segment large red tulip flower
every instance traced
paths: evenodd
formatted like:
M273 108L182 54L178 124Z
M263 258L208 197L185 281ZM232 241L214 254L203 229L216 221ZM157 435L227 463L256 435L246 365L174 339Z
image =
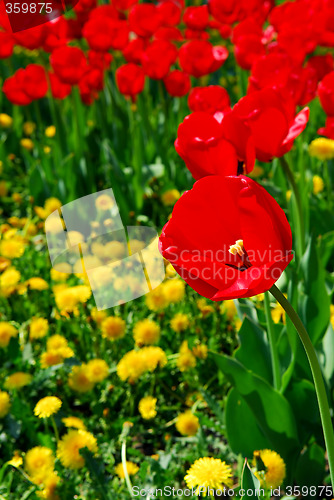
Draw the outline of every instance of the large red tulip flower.
M279 277L292 259L292 239L290 227L283 211L275 200L258 184L250 178L241 175L228 177L218 176L208 176L197 181L192 189L183 194L175 205L171 219L164 227L159 242L160 252L173 266L179 275L196 291L211 300L218 301L229 299L249 297L269 290Z

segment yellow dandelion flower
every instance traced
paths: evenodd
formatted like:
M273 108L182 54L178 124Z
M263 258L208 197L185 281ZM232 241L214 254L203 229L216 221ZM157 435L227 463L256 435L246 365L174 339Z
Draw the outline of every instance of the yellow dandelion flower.
M83 467L85 463L84 457L80 453L80 449L87 447L91 452L96 453L97 451L97 442L94 436L90 433L82 429L76 430L69 430L67 434L62 437L58 444L57 455L64 467L67 467L71 469L78 469Z
M56 134L56 127L53 125L49 126L45 129L45 136L49 138L53 138Z
M281 322L285 324L286 320L286 315L285 311L281 305L277 303L273 309L271 309L271 315L274 322L274 323L279 324L277 323Z
M10 115L4 113L0 113L0 127L5 128L9 128L12 126L13 122L13 118L9 116Z
M23 241L20 239L16 238L12 238L7 240L2 240L0 243L0 254L4 257L11 259L16 258L20 258L23 254L25 249L25 245Z
M66 348L68 345L66 338L61 335L57 334L55 334L48 338L47 343L47 350L56 350L62 348Z
M187 330L189 327L190 323L189 319L187 315L183 313L178 313L171 319L170 324L172 330L178 333Z
M318 175L314 175L312 180L313 182L313 193L316 195L323 191L325 185L323 179Z
M177 365L180 371L185 371L196 366L196 359L194 355L188 346L188 342L187 341L183 341L181 345L180 352L180 354L177 360Z
M23 131L25 135L29 136L33 134L33 133L36 129L36 124L33 122L25 122L23 125Z
M86 428L86 427L84 423L80 418L74 416L70 416L62 419L62 421L67 428L83 429L84 431Z
M192 350L192 351L195 356L196 357L200 359L206 359L208 354L208 348L206 345L202 344L197 344L199 345L194 346Z
M254 461L256 464L256 456L259 456L263 463L266 468L264 474L256 473L261 482L261 486L265 486L268 488L272 488L274 489L278 487L282 484L286 474L286 466L284 461L278 453L274 451L267 449L254 452Z
M206 317L214 312L214 307L209 304L208 305L206 301L203 297L202 299L198 299L196 303L197 303L197 307L198 307L203 317Z
M7 322L0 322L0 348L4 348L7 347L12 337L16 337L18 335L18 331L17 330L14 326Z
M167 363L167 356L161 348L153 346L147 346L138 351L134 350L127 352L120 361L117 366L117 373L121 380L128 380L129 383L134 383L143 374L148 371L153 372L158 366L163 368Z
M145 301L147 306L149 310L153 311L157 311L162 309L166 307L167 303L167 301L164 294L163 286L160 285L145 296Z
M237 309L235 305L234 300L224 300L221 306L220 307L220 312L225 315L228 320L229 321L233 321L233 320L237 314Z
M3 272L0 278L0 287L4 289L11 287L15 287L20 280L21 276L20 272L13 267L10 267Z
M22 457L19 453L18 451L15 451L13 456L11 460L7 462L8 464L14 466L12 467L18 468L23 465L23 461Z
M334 158L334 140L322 137L319 137L311 142L309 146L309 155L315 157L320 160L329 160Z
M171 189L169 190L164 192L161 196L161 200L164 206L171 206L179 199L181 195L179 191L176 189Z
M103 195L98 196L95 201L96 208L102 211L110 210L110 209L114 207L115 203L113 199L113 198L106 194L101 194Z
M44 486L43 490L39 491L36 492L37 496L43 499L50 500L59 500L59 496L56 493L56 489L60 481L59 477L55 471L50 471L43 481L43 486Z
M53 197L46 199L44 206L44 210L45 210L47 215L49 215L55 211L55 210L59 210L61 208L62 204L60 200L54 197Z
M101 328L102 332L102 336L110 340L115 340L121 338L125 335L126 325L125 321L121 317L111 316L105 319L102 323Z
M201 458L195 461L187 472L187 474L184 479L189 489L196 488L196 494L199 494L201 488L206 490L209 488L216 490L222 490L225 486L229 488L233 485L232 476L232 468L223 461L209 457Z
M136 345L140 346L145 345L154 344L159 340L160 336L160 329L159 325L155 322L149 319L145 319L136 323L133 329L133 334Z
M26 281L26 285L32 290L36 290L40 291L48 289L49 287L48 283L43 279L38 277L35 277L31 278Z
M4 391L0 391L0 418L4 418L9 412L11 404L10 401L10 397L8 393Z
M52 396L47 396L38 401L34 409L34 414L40 418L47 418L54 414L58 412L62 404L62 402L58 397Z
M100 310L100 311L95 307L93 307L91 311L91 316L94 321L100 326L105 319L107 318L107 314L105 310Z
M42 446L38 446L31 449L26 453L24 463L24 467L30 478L35 484L42 484L48 475L53 471L54 467L54 457L51 449L47 447Z
M136 464L130 461L126 461L126 469L129 476L131 475L135 475L138 472L139 468ZM117 475L118 475L120 479L124 479L125 477L125 475L123 465L124 464L120 463L115 467L115 471Z
M34 148L34 143L31 139L27 138L23 138L20 140L20 144L25 150L30 151L32 151Z
M139 401L138 409L143 419L148 420L154 418L157 414L156 407L157 399L151 396L146 396Z
M170 279L163 284L163 291L166 299L168 303L175 303L179 302L184 298L185 292L185 282L180 279Z
M199 428L199 421L197 417L189 410L187 410L187 411L178 415L176 423L176 427L179 433L185 436L194 436L197 432Z
M68 379L68 384L71 389L77 392L84 393L89 391L93 389L94 383L88 377L87 368L87 364L83 364L79 366L73 366L73 367Z
M29 330L29 336L30 340L33 340L45 337L48 332L49 328L49 325L47 319L34 317L32 319L30 323Z
M148 346L140 349L140 354L143 358L145 363L146 370L152 372L158 367L164 367L167 363L167 358L165 353L160 347L152 346Z
M93 359L87 363L86 368L87 372L87 376L90 381L94 383L97 383L103 381L108 376L109 370L108 364L102 359Z
M7 377L4 384L4 387L8 389L19 389L31 383L33 377L30 374L22 372L15 372L15 373Z
M53 268L52 268L50 272L50 276L52 281L60 282L65 281L67 280L68 276L72 271L72 267L71 265L66 263L62 263L61 268L60 270L57 265L57 270Z

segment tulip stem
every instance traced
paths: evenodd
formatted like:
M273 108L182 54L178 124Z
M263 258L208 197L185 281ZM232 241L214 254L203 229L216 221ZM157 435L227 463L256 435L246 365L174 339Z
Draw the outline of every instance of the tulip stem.
M279 357L278 355L277 344L275 337L274 327L271 312L270 306L269 293L265 291L264 296L264 301L265 311L267 326L267 330L270 348L272 364L273 377L274 387L276 390L280 390L281 383L280 378L281 380Z
M319 408L324 436L327 452L332 486L334 486L334 435L330 412L324 380L316 352L309 336L300 318L289 302L276 286L274 284L270 290L270 291L275 298L281 305L289 316L297 331L306 352L312 372Z
M305 238L304 219L302 203L299 189L294 176L293 172L292 172L288 163L284 156L279 159L285 174L292 188L296 202L298 215L298 219L296 223L298 233L297 236L298 237L297 244L300 250L300 256L302 256L304 252L305 248Z

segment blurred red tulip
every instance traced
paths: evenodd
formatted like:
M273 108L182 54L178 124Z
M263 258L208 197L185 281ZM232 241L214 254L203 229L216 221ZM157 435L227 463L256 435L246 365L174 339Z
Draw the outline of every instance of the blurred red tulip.
M133 63L129 63L119 67L116 71L116 80L119 91L126 96L132 98L132 100L135 100L137 94L143 91L145 83L145 74L143 69L139 66Z
M319 83L318 90L318 95L322 106L324 110L328 116L334 116L334 70L324 77L324 79Z
M202 40L193 40L184 44L179 51L179 59L181 67L185 72L196 77L204 76L219 69L228 57L228 50L224 47L213 47L210 42Z
M177 97L181 97L187 94L191 87L191 83L189 75L179 70L175 70L170 72L166 78L165 77L164 82L167 92L172 96Z
M223 87L216 85L212 85L205 87L194 87L191 91L189 95L188 101L188 105L191 111L202 111L213 114L217 112L225 112L230 110L230 99L227 91Z
M72 85L78 84L87 69L87 62L84 54L82 50L76 47L70 47L66 46L58 48L51 54L50 61L54 72L62 82Z

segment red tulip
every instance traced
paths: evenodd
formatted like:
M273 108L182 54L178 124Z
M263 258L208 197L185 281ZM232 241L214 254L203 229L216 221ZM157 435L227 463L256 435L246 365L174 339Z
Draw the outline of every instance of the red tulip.
M125 48L128 42L129 36L129 28L127 22L117 19L96 17L89 20L85 25L83 29L83 35L87 40L89 47L94 50L104 52L110 50L111 48L115 50L121 50Z
M188 101L188 105L191 111L203 111L208 113L213 114L217 112L225 112L230 110L230 99L227 91L223 87L216 85L211 85L206 87L194 87L191 91L189 95Z
M124 11L128 10L131 7L137 3L138 3L138 0L113 0L113 2L112 2L114 7L119 10Z
M209 19L209 14L207 4L202 6L197 6L187 7L185 11L183 16L183 20L187 27L192 30L203 30L207 27Z
M170 42L163 40L154 40L145 50L142 54L141 59L142 65L146 75L152 79L159 80L165 78L170 70L170 66L174 63L177 57L177 50L175 46Z
M159 240L159 249L164 258L168 260L181 277L195 290L202 295L214 301L249 297L269 290L293 258L291 229L283 211L274 199L256 182L242 175L229 177L217 176L206 177L196 182L193 189L183 194L174 207L172 218L164 227Z
M14 46L14 41L13 36L11 33L3 32L5 31L0 31L0 59L4 59L8 58L12 55Z
M181 12L184 5L184 0L161 0L157 7L159 13L161 17L161 25L168 27L173 27L179 24L181 19Z
M318 134L323 135L330 139L333 139L334 141L334 116L332 117L327 117L325 127L321 128L318 130Z
M141 63L141 60L142 54L147 44L148 43L144 40L146 39L139 38L135 38L130 41L129 42L123 50L123 55L127 62L137 63Z
M29 105L32 101L43 98L46 94L48 89L48 85L46 77L45 70L41 65L31 64L24 69L20 69L11 77L4 81L3 89L2 89L8 99L13 103L19 105Z
M72 85L78 84L87 69L87 62L84 54L80 48L64 46L57 49L53 52L50 58L51 65L55 73L62 82Z
M168 76L164 79L164 83L167 91L171 96L180 97L186 95L189 91L191 87L191 83L189 75L179 70L175 70L170 72Z
M162 18L159 9L153 4L144 3L135 5L131 8L128 20L130 25L130 29L139 36L144 37L151 37L161 24Z
M292 147L295 138L301 134L305 128L307 124L309 116L309 109L305 108L295 117L295 106L288 94L284 95L279 91L272 89L265 89L249 94L241 99L232 110L251 130L255 142L256 156L259 161L269 162L275 157L280 157L287 153Z
M319 81L323 79L326 75L334 70L334 60L333 55L329 53L325 55L320 55L311 57L307 62L307 67L311 67L312 68L316 71L317 77L317 81Z
M334 70L332 72L326 75L323 80L319 83L318 90L318 95L322 106L324 110L328 116L334 116Z
M50 84L51 88L51 92L53 97L59 99L64 99L69 95L70 95L72 87L68 84L63 83L54 73L49 73Z
M204 76L219 69L228 57L228 50L224 47L213 47L210 42L203 40L193 40L184 44L179 51L179 59L181 67L185 72L196 77Z
M135 100L137 94L143 91L145 83L145 74L142 68L134 63L129 63L119 67L116 71L116 80L119 91L126 96L132 98L132 100Z
M174 144L177 152L185 162L187 167L190 171L195 179L211 175L237 175L240 162L245 163L246 172L253 170L255 155L253 141L251 136L250 129L232 113L227 113L223 118L221 122L209 113L199 112L195 112L185 118L178 129L178 137Z

